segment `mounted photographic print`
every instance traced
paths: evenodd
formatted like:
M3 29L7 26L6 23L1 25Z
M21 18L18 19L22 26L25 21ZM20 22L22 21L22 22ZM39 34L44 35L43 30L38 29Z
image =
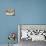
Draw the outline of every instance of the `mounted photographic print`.
M46 41L46 25L34 25L28 24L30 25L24 24L20 25L22 24L18 25L18 36L20 40L18 41L25 39L25 40L38 41Z
M7 10L6 8L5 14L8 16L14 16L15 14L15 9L9 8Z

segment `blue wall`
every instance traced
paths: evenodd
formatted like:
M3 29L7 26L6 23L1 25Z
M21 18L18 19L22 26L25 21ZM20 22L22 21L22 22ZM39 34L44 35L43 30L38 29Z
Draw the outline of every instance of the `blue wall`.
M3 43L7 43L8 41L7 37L10 31L11 32L17 32L17 24L46 24L46 0L7 0L9 1L5 0L4 1L0 1L0 44ZM15 8L16 10L16 15L14 16L6 16L4 11L5 11L6 8L10 8L9 7ZM17 43L17 40L16 41Z

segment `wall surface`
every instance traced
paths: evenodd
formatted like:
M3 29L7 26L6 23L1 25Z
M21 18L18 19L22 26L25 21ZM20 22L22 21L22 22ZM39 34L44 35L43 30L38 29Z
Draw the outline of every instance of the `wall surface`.
M46 24L46 0L1 0L0 3L0 44L7 44L8 43L8 39L7 39L9 32L18 32L17 29L17 24ZM17 9L16 10L16 15L14 16L6 16L4 11L6 11L4 10L10 7L13 8ZM17 38L16 41L17 43Z

